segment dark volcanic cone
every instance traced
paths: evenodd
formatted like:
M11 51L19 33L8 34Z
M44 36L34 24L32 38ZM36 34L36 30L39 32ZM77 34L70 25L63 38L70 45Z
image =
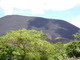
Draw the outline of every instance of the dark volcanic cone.
M79 28L65 21L57 19L49 19L37 17L24 16L14 15L10 15L8 16L7 16L0 18L0 36L4 35L7 31L14 30L22 29L23 28L30 29L34 29L40 31L38 30L43 30L44 33L47 33L47 37L50 39L48 40L54 43L55 39L55 38L60 37L61 40L61 38L64 39L63 41L67 39L71 40L74 39L72 35L73 34L75 34L79 29ZM57 39L58 41L60 40L58 39Z

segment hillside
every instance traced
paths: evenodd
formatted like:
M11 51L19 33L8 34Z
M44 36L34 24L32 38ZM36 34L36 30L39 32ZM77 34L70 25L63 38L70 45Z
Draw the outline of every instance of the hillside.
M47 37L49 38L48 42L49 41L54 43L54 40L56 44L57 41L61 41L62 43L66 43L73 39L74 39L72 35L73 34L75 34L79 29L79 28L73 25L68 22L62 20L56 19L50 19L38 17L25 16L15 15L10 15L0 18L0 36L5 35L6 32L12 30L16 30L24 28L28 29L32 29L39 30L37 31L43 30L44 33L47 33Z

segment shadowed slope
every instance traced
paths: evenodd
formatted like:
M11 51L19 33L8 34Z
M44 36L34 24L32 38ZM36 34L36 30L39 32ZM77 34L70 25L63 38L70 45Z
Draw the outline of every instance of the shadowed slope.
M10 16L6 16L2 18L0 18L0 36L4 35L7 31L14 30L22 29L23 28L30 29L34 29L40 31L38 30L43 30L44 33L47 33L47 35L50 40L49 41L53 42L56 37L64 38L69 39L73 39L72 33L73 35L75 33L80 29L75 26L65 21L56 19L49 19L37 17L22 16L16 15L8 15Z

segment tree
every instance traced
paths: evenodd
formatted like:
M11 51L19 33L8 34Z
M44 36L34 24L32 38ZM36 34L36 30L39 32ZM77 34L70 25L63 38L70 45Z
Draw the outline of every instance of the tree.
M80 31L76 32L78 33L73 34L74 38L77 38L74 40L80 40Z
M59 59L66 58L65 48L64 45L60 42L56 42L58 43L54 44L54 48L55 52L54 50L55 56L55 58L59 60Z
M0 51L0 60L20 60L21 58L20 57L21 49L15 46L9 45L0 45L0 49L1 48ZM1 47L1 46L2 46L3 47Z
M66 49L66 53L68 57L80 57L80 41L73 41L68 43L67 42Z
M46 41L46 36L45 38L46 33L45 35L42 31L31 30L21 29L20 30L12 31L5 33L7 34L1 37L0 38L0 45L1 47L0 52L3 54L0 54L0 60L2 59L5 60L53 60L54 58L54 52L53 54L54 50L53 44L50 43ZM3 58L4 56L5 58L6 59Z
M80 57L80 31L76 32L78 33L73 34L73 35L75 39L75 41L70 42L66 44L66 53L68 57Z

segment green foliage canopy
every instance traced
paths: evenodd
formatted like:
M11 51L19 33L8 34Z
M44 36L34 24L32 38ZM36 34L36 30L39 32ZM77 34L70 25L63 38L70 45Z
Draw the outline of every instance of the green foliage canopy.
M66 53L68 57L80 57L80 41L71 41L73 42L67 43L66 49Z
M53 60L54 59L54 55L53 51L54 53L54 49L53 45L46 41L46 39L45 34L41 31L31 30L21 29L19 30L7 32L7 34L1 37L0 38L0 49L1 47L0 52L3 54L0 54L0 60L2 59L5 60Z
M13 31L13 30L9 32L6 33L6 35L0 37L0 60L54 60L65 59L67 57L80 57L80 41L73 41L66 44L63 44L59 42L55 44L52 44L46 41L47 37L46 39L46 34L41 31L31 30L21 29L19 30ZM75 34L74 33L74 37L78 37L76 38L80 37L79 34L79 33Z
M80 31L76 32L78 33L73 34L74 38L76 38L76 40L80 40Z

